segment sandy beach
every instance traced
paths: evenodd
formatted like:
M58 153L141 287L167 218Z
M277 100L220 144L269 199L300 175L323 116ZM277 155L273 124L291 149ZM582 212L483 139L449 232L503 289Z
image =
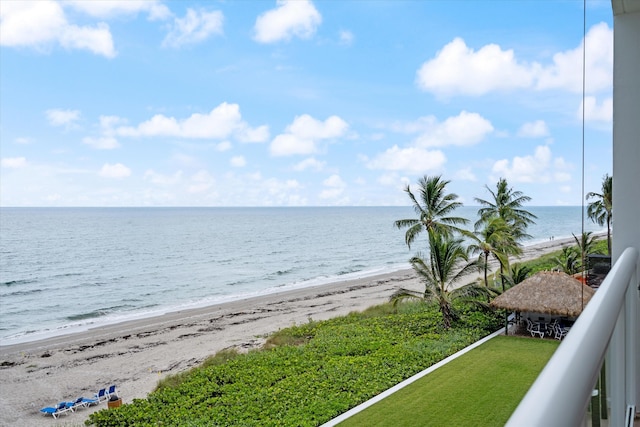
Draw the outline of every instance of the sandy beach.
M313 320L322 320L356 311L387 301L393 292L401 287L419 290L424 288L410 269L393 273L284 292L186 311L174 312L161 316L96 328L85 332L32 342L0 347L0 425L5 426L82 425L91 412L107 407L106 402L91 408L82 409L56 420L39 412L40 408L65 400L74 400L80 396L91 397L100 389L113 384L117 385L119 395L126 404L136 398L144 398L163 377L189 369L220 350L233 347L244 350L260 347L268 335L279 329ZM527 260L574 243L573 239L558 239L527 247L520 260Z

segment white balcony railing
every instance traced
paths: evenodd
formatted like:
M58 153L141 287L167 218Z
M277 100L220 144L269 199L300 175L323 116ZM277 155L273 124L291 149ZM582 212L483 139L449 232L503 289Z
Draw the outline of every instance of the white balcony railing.
M587 425L587 411L606 353L610 346L615 347L610 353L612 360L607 363L609 394L611 410L608 423L611 427L632 425L635 412L635 380L638 361L635 353L638 330L637 317L638 282L636 274L639 257L636 248L627 248L617 261L598 290L545 367L509 420L507 427L538 426L542 427L557 426L567 427Z

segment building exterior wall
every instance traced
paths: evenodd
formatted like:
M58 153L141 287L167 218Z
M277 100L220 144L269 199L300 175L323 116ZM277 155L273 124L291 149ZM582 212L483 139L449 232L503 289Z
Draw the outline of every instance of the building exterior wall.
M613 97L613 227L612 255L614 263L628 246L640 250L640 10L624 10L624 0L613 0L614 20L614 74ZM627 329L613 335L625 340L626 345L620 346L613 343L610 356L613 361L626 360L626 395L635 396L636 409L640 409L640 341L639 292L636 288L627 293L625 311ZM636 282L640 277L640 271L636 271Z

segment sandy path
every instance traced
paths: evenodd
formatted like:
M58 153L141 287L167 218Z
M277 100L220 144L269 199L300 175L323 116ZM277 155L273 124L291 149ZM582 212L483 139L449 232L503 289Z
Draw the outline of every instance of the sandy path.
M42 415L38 410L62 400L74 400L79 396L90 397L101 388L116 384L124 403L136 398L144 398L164 376L177 373L200 363L207 357L222 349L233 347L244 349L259 347L267 335L279 329L312 320L322 320L356 311L387 301L393 292L401 287L419 290L423 288L410 269L393 273L268 295L192 310L170 313L162 316L102 327L80 333L28 343L0 347L0 426L82 425L90 412L106 407L104 403L94 408L83 409L57 420ZM522 260L530 259L572 243L573 239L551 241L525 248Z

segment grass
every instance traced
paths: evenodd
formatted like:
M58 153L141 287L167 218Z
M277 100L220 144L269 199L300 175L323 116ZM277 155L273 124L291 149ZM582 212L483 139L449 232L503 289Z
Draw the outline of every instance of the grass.
M504 425L537 376L558 346L559 342L547 340L499 336L449 363L340 424L341 427L358 426L447 426L451 425L466 426L500 426Z

